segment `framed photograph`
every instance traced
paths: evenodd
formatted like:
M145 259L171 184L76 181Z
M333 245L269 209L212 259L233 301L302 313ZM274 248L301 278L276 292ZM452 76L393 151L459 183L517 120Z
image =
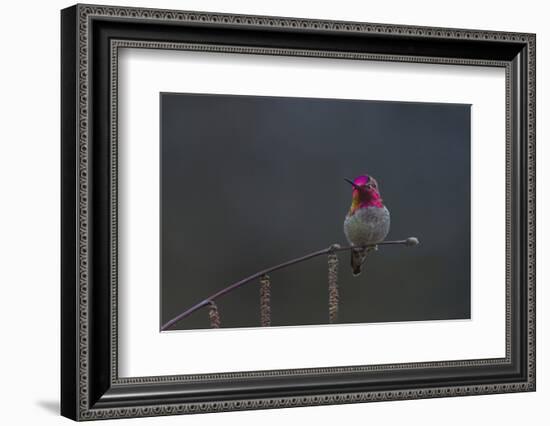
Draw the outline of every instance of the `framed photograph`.
M61 11L62 89L62 339L61 414L74 420L85 420L514 392L535 391L535 35L518 33L85 5L76 5Z

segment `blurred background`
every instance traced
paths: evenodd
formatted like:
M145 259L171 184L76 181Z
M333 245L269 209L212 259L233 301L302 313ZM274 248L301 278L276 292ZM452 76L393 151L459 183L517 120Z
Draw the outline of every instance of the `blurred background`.
M342 179L368 173L378 180L382 197L391 214L391 228L387 239L420 238L418 247L388 246L369 256L360 277L352 277L348 253L341 253L339 273L340 298L339 323L465 319L470 317L470 105L269 97L162 93L161 98L161 320L162 324L221 288L265 268L336 243L346 244L342 225L351 201L351 186ZM272 326L328 324L327 261L325 255L271 274ZM253 282L217 300L223 327L259 327L259 283ZM208 309L203 309L176 324L173 329L209 328Z

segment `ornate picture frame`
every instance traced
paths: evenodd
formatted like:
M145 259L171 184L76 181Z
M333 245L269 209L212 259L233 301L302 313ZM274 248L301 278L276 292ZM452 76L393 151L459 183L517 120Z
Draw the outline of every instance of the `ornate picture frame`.
M87 5L79 4L61 11L62 97L62 232L61 335L62 339L61 414L74 420L85 420L377 401L535 391L535 34L347 22ZM394 62L498 67L505 70L506 80L506 268L506 344L505 357L314 368L138 377L119 377L118 332L118 162L118 55L121 48L175 50Z

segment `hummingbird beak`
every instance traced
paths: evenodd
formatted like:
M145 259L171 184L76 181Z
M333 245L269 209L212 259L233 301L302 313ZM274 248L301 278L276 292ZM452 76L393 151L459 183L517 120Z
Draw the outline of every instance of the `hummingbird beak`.
M355 189L359 190L363 189L358 185L356 184L351 180L347 178L344 178L345 181L352 185Z

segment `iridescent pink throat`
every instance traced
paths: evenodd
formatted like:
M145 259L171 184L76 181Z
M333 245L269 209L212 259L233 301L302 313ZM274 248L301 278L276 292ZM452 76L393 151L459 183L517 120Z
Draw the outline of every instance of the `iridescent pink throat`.
M367 190L362 190L354 189L352 193L352 202L349 213L348 212L349 216L353 215L357 210L361 208L372 207L383 208L383 201L379 193L376 189L372 188Z

